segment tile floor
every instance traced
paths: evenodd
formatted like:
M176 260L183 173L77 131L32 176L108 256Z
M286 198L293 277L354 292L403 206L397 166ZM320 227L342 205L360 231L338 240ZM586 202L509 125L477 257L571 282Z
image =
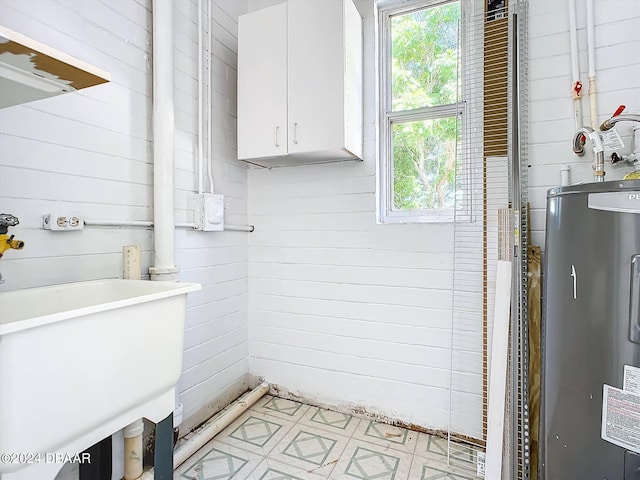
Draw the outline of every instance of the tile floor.
M447 443L444 439L362 419L272 396L265 396L175 471L173 480L345 480L475 480L476 451L466 446L457 447L449 466L446 462Z

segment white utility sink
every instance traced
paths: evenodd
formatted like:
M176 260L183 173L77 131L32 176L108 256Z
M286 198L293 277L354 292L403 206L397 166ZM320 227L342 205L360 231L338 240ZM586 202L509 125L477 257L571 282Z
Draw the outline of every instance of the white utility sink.
M53 479L62 465L47 461L46 453L76 454L141 417L157 422L167 417L174 409L176 384L181 373L187 293L201 289L199 284L111 279L5 292L0 293L0 453L41 454L40 462L26 464L0 462L0 479Z

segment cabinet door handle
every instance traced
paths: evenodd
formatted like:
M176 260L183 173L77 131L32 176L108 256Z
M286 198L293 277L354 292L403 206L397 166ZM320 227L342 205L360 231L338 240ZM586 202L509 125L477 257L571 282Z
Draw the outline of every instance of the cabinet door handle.
M274 144L277 148L278 147L280 146L279 141L279 134L278 136L280 126L276 126L274 129Z
M298 123L294 123L293 126L293 142L294 144L298 144L297 133L297 129Z
M630 296L630 309L629 313L630 317L630 324L629 339L635 343L640 344L640 254L632 256L631 267Z

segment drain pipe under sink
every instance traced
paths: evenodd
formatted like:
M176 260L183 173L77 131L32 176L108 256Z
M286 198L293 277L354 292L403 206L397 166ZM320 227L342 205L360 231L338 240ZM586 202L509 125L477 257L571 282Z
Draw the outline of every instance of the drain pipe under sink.
M140 419L124 428L124 450L125 454L124 467L124 480L135 480L141 478L143 471L143 438L144 424L142 419Z
M246 411L269 391L269 384L264 382L235 401L228 407L203 425L192 434L190 438L184 440L174 451L173 458L174 470L187 460L225 428L233 422ZM153 468L144 472L139 480L154 480Z

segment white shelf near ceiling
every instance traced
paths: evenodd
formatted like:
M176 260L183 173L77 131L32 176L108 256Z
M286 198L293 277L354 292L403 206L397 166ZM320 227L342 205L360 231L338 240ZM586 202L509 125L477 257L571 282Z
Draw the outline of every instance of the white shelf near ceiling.
M105 83L110 81L109 73L71 56L5 27L0 26L0 108L7 107L62 94Z

